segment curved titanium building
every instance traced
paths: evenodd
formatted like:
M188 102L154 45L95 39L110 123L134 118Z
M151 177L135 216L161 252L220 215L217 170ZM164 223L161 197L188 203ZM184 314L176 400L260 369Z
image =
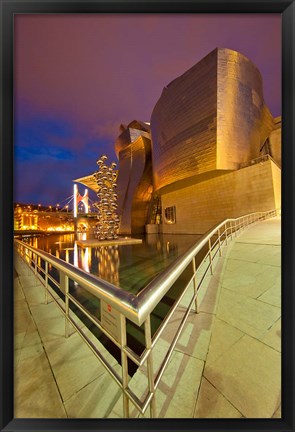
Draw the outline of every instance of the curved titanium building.
M119 160L119 172L117 180L118 206L118 214L120 217L120 225L119 234L144 233L146 223L148 214L149 205L153 189L152 182L151 149L150 126L146 123L134 120L128 126L120 125L121 133L115 143L115 148L116 154Z
M183 232L202 233L223 218L276 207L279 197L275 198L271 171L280 168L272 166L274 162L269 162L269 175L265 173L252 172L240 168L263 155L266 147L265 143L273 128L274 121L264 101L262 77L256 66L245 56L235 51L217 48L186 72L166 86L154 108L151 118L153 168L154 188L161 195L163 212L163 232L185 233ZM269 184L269 188L264 190L265 178ZM277 171L275 177L280 177Z
M260 73L254 64L240 53L227 49L216 49L182 75L165 87L160 98L155 106L151 117L153 148L153 159L155 187L158 189L180 180L217 170L230 170L237 169L240 163L259 157L261 147L272 128L272 117L263 100L262 79Z
M281 191L280 185L281 143L281 118L273 118L264 101L262 76L256 66L242 54L232 50L217 48L199 62L165 87L153 110L150 124L134 120L128 126L120 125L121 132L115 143L116 154L119 160L118 189L118 213L120 217L120 234L143 233L146 223L148 232L176 233L201 234L225 218L236 217L252 212L269 210L280 207Z

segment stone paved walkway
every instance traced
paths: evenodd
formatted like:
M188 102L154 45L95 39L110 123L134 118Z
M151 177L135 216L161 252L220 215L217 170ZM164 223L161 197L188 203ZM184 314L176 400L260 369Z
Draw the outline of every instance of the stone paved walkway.
M192 418L235 418L240 417L257 418L280 417L281 361L281 245L280 218L275 218L251 226L230 243L216 266L212 277L207 277L200 295L198 314L191 313L182 335L179 340L156 394L157 416L161 418L175 417ZM83 418L122 417L122 395L116 384L77 334L73 333L68 339L64 339L64 318L55 303L44 304L44 290L40 284L36 283L32 274L20 260L16 259L15 288L15 417L44 418ZM158 364L173 335L175 324L180 321L186 299L184 299L171 324L161 339L153 361ZM140 394L144 382L142 371L138 370L132 379L130 386ZM110 361L119 370L120 366L109 356ZM132 416L137 415L134 409Z

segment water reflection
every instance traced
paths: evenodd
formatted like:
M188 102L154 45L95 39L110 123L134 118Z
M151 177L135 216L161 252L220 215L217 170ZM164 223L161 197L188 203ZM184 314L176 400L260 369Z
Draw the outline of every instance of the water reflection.
M136 294L146 286L158 273L162 271L180 255L186 251L192 244L196 242L199 236L187 235L149 235L142 238L142 244L92 247L81 248L77 244L77 240L87 238L85 233L76 235L72 234L63 235L53 234L49 236L25 239L28 243L37 248L45 251L88 272ZM171 287L151 314L151 331L153 336L162 322L177 298L192 276L192 265L189 265L178 280ZM78 300L80 304L99 320L101 316L101 306L99 298L89 292L75 282L70 281L70 294ZM69 305L73 311L112 354L120 362L121 356L120 351L75 305ZM127 342L129 347L135 351L138 355L142 354L144 347L144 331L127 319ZM51 276L59 282L59 273L56 269L49 266ZM129 372L132 376L138 367L129 360ZM49 285L62 297L63 296L50 280Z
M96 248L96 257L98 261L98 274L101 278L119 286L119 272L120 262L118 246L114 246L102 247Z
M69 234L63 235L53 234L49 236L41 237L27 238L26 241L33 246L48 252L57 257L71 263L87 272L98 276L103 279L132 292L137 293L153 279L157 274L163 270L180 255L184 253L200 236L194 235L167 235L154 234L142 237L142 244L89 247L83 248L77 245L77 240L87 240L87 233Z

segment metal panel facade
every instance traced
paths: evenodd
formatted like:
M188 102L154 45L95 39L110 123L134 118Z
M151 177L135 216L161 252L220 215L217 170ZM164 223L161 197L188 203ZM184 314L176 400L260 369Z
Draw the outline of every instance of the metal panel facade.
M117 181L118 203L118 214L120 217L120 234L142 233L144 230L147 216L148 208L153 188L152 185L151 146L151 141L145 136L138 134L138 138L128 144L124 143L119 152L119 173Z
M216 149L217 87L217 50L215 50L182 75L173 81L165 88L152 113L151 119L153 151L154 185L156 190L176 181L212 170L216 169Z
M273 119L269 111L264 102L263 93L262 77L258 69L250 60L240 53L229 49L218 49L217 100L217 169L237 169L240 163L243 163L260 156L260 149L273 127Z
M189 70L166 86L153 111L151 119L152 131L154 177L155 190L160 189L177 181L217 170L238 170L239 164L258 157L260 153L260 148L272 129L273 119L263 100L262 78L259 71L251 61L241 54L235 51L217 48Z

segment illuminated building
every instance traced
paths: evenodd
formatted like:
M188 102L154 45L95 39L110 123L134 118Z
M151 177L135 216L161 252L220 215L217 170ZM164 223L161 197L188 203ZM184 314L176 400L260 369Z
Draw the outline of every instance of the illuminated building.
M162 231L174 233L203 233L220 221L228 217L235 217L252 212L267 210L280 207L280 187L279 126L274 138L274 119L264 102L262 79L260 73L254 64L243 55L235 51L217 48L202 60L165 87L152 113L151 120L153 151L153 169L155 190L161 196L162 208ZM262 156L268 153L271 145L266 143L273 143L273 160Z
M144 232L146 222L148 215L148 211L153 189L152 178L151 147L150 126L146 123L134 120L128 126L120 125L121 133L115 143L115 148L116 154L119 160L119 170L117 182L118 204L118 213L120 216L120 234L140 233Z
M167 233L201 234L225 218L236 217L253 212L281 208L281 118L274 119L264 101L262 76L256 66L242 54L229 49L217 48L199 62L165 87L153 110L150 124L134 121L127 126L121 126L121 133L114 144L119 161L118 188L118 213L120 217L120 233L135 233L144 232L144 226L159 223L160 231ZM77 180L91 188L92 180L90 176ZM161 218L154 217L156 207L161 210Z
M37 230L38 228L38 214L30 209L27 208L23 209L19 206L17 206L14 211L14 229L17 230Z

